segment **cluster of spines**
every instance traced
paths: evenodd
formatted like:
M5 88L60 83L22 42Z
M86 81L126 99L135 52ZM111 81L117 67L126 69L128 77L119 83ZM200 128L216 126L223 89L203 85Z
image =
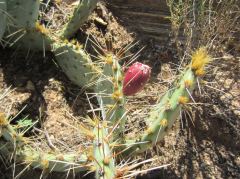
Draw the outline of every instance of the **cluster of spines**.
M102 60L104 65L103 69L103 81L101 78L97 85L96 92L101 94L101 90L105 90L105 93L109 93L105 96L107 97L102 97L104 108L108 109L107 110L106 115L106 120L110 121L110 122L114 129L114 134L118 139L120 134L121 135L121 139L124 139L124 134L123 136L126 118L125 103L125 97L123 93L123 80L124 76L121 65L119 63L119 58L112 52L108 51L102 56L101 57Z
M96 178L102 178L111 179L115 178L116 172L115 162L114 159L113 155L112 150L110 147L110 141L108 133L108 127L106 122L100 122L98 119L96 122L96 125L93 131L95 136L95 138L93 141L93 154L96 170L95 175L96 173Z
M207 65L210 61L211 63L211 58L208 54L206 47L201 47L195 51L192 55L192 62L191 67L194 72L196 76L202 76L206 73L204 67L205 69L206 63Z
M0 115L0 134L7 142L0 141L1 146L0 151L1 152L8 156L12 154L14 150L17 151L13 154L17 156L17 161L23 162L27 165L32 166L33 168L37 167L46 170L53 171L62 172L70 170L74 167L75 172L88 170L90 167L87 162L87 156L84 154L70 153L62 154L56 151L45 152L41 152L41 150L34 149L30 144L31 143L30 139L24 137L22 133L17 132L14 125L10 124L8 120L2 112Z

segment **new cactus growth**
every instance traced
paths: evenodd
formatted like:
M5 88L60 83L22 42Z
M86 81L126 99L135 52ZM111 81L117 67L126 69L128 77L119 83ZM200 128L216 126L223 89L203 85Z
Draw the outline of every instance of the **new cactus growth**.
M129 95L133 95L143 89L144 85L146 84L150 77L151 72L151 68L148 66L144 64L137 62L132 65L131 65L125 74L125 75L123 83L123 91L124 95L129 96Z

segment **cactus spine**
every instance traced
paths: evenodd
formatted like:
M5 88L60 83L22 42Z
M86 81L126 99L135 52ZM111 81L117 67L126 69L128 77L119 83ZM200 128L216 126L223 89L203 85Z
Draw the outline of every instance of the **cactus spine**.
M22 161L27 164L35 168L37 167L45 170L47 169L51 171L56 171L60 172L70 170L74 167L78 171L84 171L90 168L87 164L87 156L83 154L77 153L70 153L62 154L59 152L45 152L38 150L30 146L31 141L27 138L21 133L16 132L15 126L9 123L3 114L0 114L0 134L7 142L0 141L0 152L8 156L12 155L13 151L16 151L15 155L17 156L17 161Z
M1 40L3 35L5 31L6 25L6 1L4 0L0 0L0 40Z

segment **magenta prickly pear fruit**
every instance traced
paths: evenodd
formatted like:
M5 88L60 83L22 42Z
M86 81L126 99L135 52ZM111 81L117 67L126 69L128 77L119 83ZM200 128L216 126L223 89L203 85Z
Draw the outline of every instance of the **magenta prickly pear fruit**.
M145 85L148 81L150 77L151 72L151 68L147 65L137 62L136 62L132 65L131 65L125 74L124 80L123 83L123 94L127 96L133 95L142 90Z

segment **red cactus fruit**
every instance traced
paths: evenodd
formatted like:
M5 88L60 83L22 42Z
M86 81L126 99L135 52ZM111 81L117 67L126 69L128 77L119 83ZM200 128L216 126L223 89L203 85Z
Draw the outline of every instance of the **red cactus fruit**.
M124 80L123 83L123 94L127 96L133 95L142 90L145 85L148 81L150 77L151 72L151 68L148 66L144 64L137 62L136 62L132 65L131 65L125 74Z

